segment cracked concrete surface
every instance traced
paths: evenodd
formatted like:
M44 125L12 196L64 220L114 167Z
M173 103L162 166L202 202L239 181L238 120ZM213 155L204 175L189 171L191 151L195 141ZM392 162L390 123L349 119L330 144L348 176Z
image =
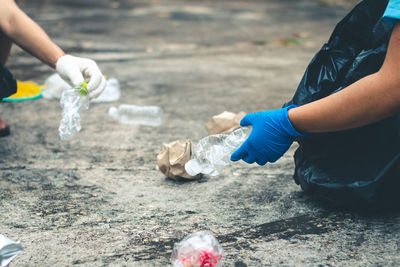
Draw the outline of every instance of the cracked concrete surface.
M303 0L269 1L189 1L177 0L155 1L124 0L118 1L20 1L21 7L39 23L66 52L95 59L105 74L120 81L123 96L117 103L93 103L83 117L82 130L72 141L60 142L57 131L61 115L59 102L42 99L29 102L0 104L0 114L11 126L12 136L0 139L0 233L22 242L25 251L12 262L11 266L167 266L173 244L188 234L200 230L211 230L224 247L224 266L294 266L399 265L399 214L362 215L354 212L330 210L311 200L292 180L294 147L278 162L262 167L240 163L232 164L222 175L193 182L175 182L163 176L156 168L156 156L166 142L189 139L195 141L206 135L204 125L210 117L225 110L252 112L279 107L291 97L309 61L328 37L336 23L351 9L352 5L325 5L320 1ZM141 105L158 105L164 109L163 125L155 128L119 124L107 116L108 108L121 103ZM15 48L7 65L19 80L30 79L40 83L53 72L37 60Z

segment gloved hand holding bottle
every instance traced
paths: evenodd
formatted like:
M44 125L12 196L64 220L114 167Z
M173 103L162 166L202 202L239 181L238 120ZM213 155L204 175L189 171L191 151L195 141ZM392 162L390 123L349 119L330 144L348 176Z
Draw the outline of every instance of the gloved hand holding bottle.
M73 87L81 86L85 82L87 82L87 89L89 93L89 98L94 98L98 97L105 88L106 82L104 77L97 65L93 60L85 58L75 57L70 55L64 54L57 59L55 64L55 68L58 74Z
M0 74L5 73L8 75L0 75L0 94L1 98L10 96L11 94L15 93L17 86L15 79L4 66L10 53L13 42L30 54L57 71L57 73L73 87L81 87L86 81L89 98L95 98L101 94L105 87L106 81L96 63L90 59L76 57L66 54L59 46L54 43L42 28L21 10L15 1L10 0L0 1ZM0 119L0 136L4 136L10 133L9 128L5 121Z
M40 60L44 63L55 69L60 76L73 87L77 87L86 82L90 98L96 98L104 90L106 83L105 79L95 61L85 58L75 57L71 55L67 55L58 45L53 42L43 29L20 9L14 1L3 1L0 5L0 37L2 41L2 47L7 48L7 51L1 51L0 55L6 55L4 59L0 56L0 65L4 65L6 59L8 55L12 43L17 43L20 47Z
M299 133L293 126L288 117L288 110L297 106L293 105L288 107L276 110L259 112L246 115L240 122L241 126L252 126L252 131L246 140L231 156L231 161L237 161L241 159L250 164L256 162L260 165L264 165L268 162L275 162L287 151L293 142L295 136L305 136L305 134Z

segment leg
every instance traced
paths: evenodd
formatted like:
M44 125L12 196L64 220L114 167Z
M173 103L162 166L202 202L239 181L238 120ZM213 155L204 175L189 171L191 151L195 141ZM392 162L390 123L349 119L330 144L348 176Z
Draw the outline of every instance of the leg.
M9 56L12 44L12 41L4 34L0 31L0 66L4 66ZM1 119L0 120L0 137L6 136L10 134L10 130L5 121Z
M4 66L9 56L12 44L12 41L4 34L0 31L0 65Z
M382 211L399 211L400 208L398 204L400 200L399 189L400 191L400 160L397 161L385 175L381 178L381 182L378 188L376 202L378 208Z

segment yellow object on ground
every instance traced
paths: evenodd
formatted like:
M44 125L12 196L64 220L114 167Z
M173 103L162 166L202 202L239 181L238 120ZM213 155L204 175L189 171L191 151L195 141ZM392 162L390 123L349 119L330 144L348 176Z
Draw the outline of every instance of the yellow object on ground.
M3 98L3 101L9 102L20 101L25 101L37 99L42 97L41 90L44 89L44 85L40 85L32 81L17 81L17 92L14 94L6 98Z

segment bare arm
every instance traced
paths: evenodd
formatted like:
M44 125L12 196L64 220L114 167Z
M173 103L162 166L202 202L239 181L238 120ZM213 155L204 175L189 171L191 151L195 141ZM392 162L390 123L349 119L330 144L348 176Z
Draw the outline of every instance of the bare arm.
M400 112L400 23L397 23L393 30L384 63L378 72L363 78L340 91L334 94L308 104L289 110L289 118L293 125L298 131L307 133L318 132L327 132L344 130L363 126L380 120Z
M64 54L63 50L55 44L38 24L37 24L24 13L16 4L13 0L0 0L0 30L22 48L48 65L53 68L55 68L55 63L58 57Z

